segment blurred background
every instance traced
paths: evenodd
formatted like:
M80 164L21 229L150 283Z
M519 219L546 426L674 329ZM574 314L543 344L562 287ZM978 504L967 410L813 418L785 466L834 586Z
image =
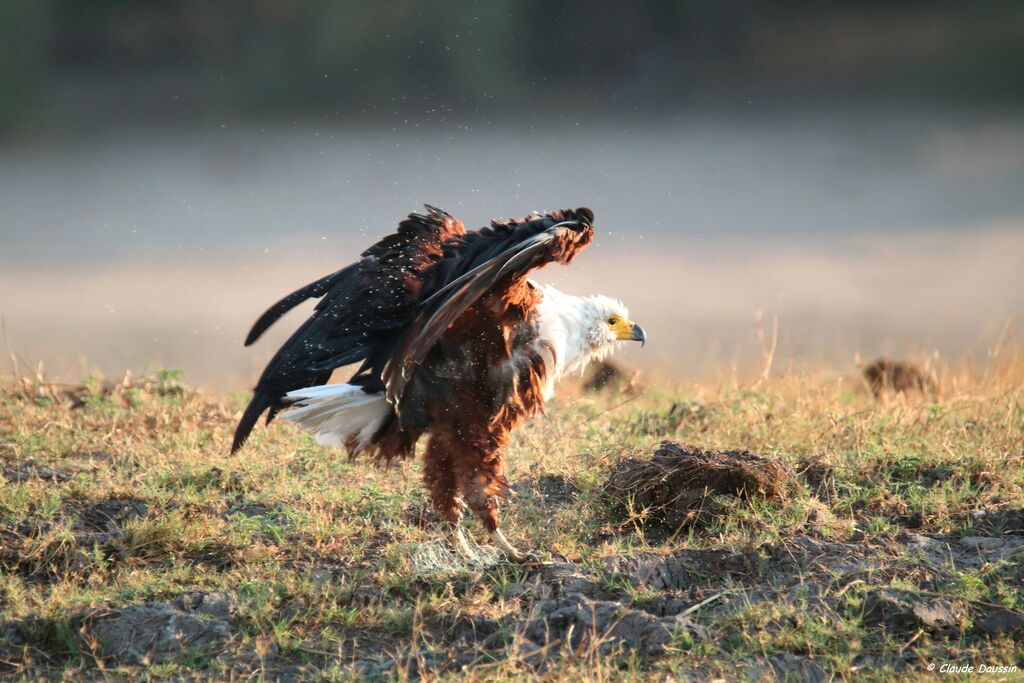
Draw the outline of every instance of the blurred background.
M776 372L793 363L853 367L855 356L987 353L1018 325L1024 309L1024 3L993 1L644 2L610 3L491 0L486 2L330 2L326 0L3 0L0 4L0 307L8 352L0 362L0 374L44 362L47 375L72 379L97 370L110 377L161 367L183 368L190 383L223 389L250 385L277 345L310 309L293 312L252 350L240 345L250 322L278 297L344 264L424 202L442 206L475 228L492 218L584 204L595 209L600 238L571 268L547 268L537 276L575 293L600 292L623 299L650 334L646 350L628 349L623 360L669 379L761 362L758 324L768 345L777 320Z

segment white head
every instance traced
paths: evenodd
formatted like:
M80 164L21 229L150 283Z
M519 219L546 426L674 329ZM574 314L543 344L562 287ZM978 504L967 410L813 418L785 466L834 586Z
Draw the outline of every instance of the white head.
M552 348L556 361L554 372L548 373L549 380L553 381L564 374L583 370L590 361L604 358L614 350L621 341L631 340L644 342L646 337L642 328L631 321L625 306L619 301L601 295L581 297L566 294L549 285L536 285L544 295L538 307L541 339Z
M586 341L595 352L610 351L619 341L646 341L645 332L640 326L630 320L628 311L622 302L602 295L581 297L581 322L586 330Z

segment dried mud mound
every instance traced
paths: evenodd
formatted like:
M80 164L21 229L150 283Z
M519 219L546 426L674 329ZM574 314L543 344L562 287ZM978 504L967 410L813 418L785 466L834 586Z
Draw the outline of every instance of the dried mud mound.
M745 499L758 498L783 503L796 491L797 481L791 470L782 462L742 450L717 452L665 441L650 459L629 459L622 462L614 469L603 487L603 492L621 522L627 522L643 510L643 521L675 529L697 521L702 513L709 511L709 497L716 495L730 495Z
M876 399L886 392L909 394L914 393L926 394L935 390L935 382L925 371L911 363L880 358L863 367L862 374Z
M194 648L222 648L232 635L231 613L233 609L233 598L227 594L194 592L180 596L172 603L145 603L99 613L84 621L80 631L95 656L115 663L133 665L149 664L171 660Z
M0 623L0 651L8 664L14 664L19 655L44 661L62 661L82 653L113 666L139 666L171 661L199 650L220 651L234 638L238 638L235 614L237 608L234 596L226 593L207 593L197 591L177 596L172 602L150 602L72 614L62 628L55 621L38 618ZM0 668L0 674L12 672Z

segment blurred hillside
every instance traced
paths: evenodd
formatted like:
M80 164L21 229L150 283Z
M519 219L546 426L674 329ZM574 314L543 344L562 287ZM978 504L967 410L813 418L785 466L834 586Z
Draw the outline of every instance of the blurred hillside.
M328 2L324 0L0 0L0 312L8 345L28 368L43 360L49 372L74 379L96 368L111 376L163 366L184 368L192 382L225 386L247 385L302 315L281 322L257 349L242 350L241 337L263 308L288 291L339 267L425 202L448 208L472 226L538 209L586 205L596 210L600 235L595 247L569 269L546 269L540 277L576 293L600 292L624 299L651 334L646 350L622 356L626 364L658 368L667 379L762 357L752 321L779 319L778 369L788 361L846 363L855 355L954 355L986 348L1020 325L1024 292L1024 3L939 0L932 2L628 2ZM3 357L0 378L13 368Z
M686 1L594 4L583 0L461 3L399 1L351 3L279 0L206 2L197 0L4 0L0 5L0 136L118 125L261 117L300 117L390 120L412 115L424 123L511 117L548 122L593 115L656 114L691 107L783 103L810 98L817 102L855 98L1003 103L1021 99L1024 76L1024 4L1013 2L788 2L782 3Z

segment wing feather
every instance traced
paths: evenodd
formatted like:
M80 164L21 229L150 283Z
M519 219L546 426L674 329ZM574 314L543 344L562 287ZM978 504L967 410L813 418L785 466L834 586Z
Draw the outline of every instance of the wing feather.
M365 251L358 262L297 290L270 307L256 322L246 339L247 345L255 341L271 325L290 309L309 298L320 297L313 315L298 328L276 353L262 373L252 399L237 428L232 448L233 453L241 447L261 414L269 409L268 423L283 405L282 397L290 391L326 383L335 368L362 361L379 367L384 363L373 359L387 353L412 320L429 269L444 257L444 243L465 234L464 225L445 212L428 205L426 215L412 214L400 224L397 232L387 236ZM379 379L370 373L355 381L383 389Z
M311 298L318 298L323 296L333 288L338 281L347 276L351 276L358 264L353 264L337 272L313 282L287 295L266 310L253 325L244 342L244 346L250 346L261 337L263 333L292 308Z
M296 290L270 307L256 322L245 340L250 345L289 310L307 299L320 297L313 315L287 340L262 373L252 400L236 430L232 453L242 446L260 415L269 409L267 422L284 406L282 397L290 391L324 384L336 367L363 361L349 382L369 392L385 391L396 411L409 385L416 381L416 369L446 333L480 298L491 292L508 290L531 270L552 261L566 263L593 238L593 213L585 208L532 215L524 219L493 223L488 227L467 233L461 223L444 212L429 206L426 215L412 214L396 231L365 251L360 261Z
M502 226L511 234L506 237L512 244L448 282L425 298L414 321L384 367L382 377L387 390L387 399L396 407L400 405L406 389L426 356L448 329L479 299L496 288L509 287L533 269L551 261L568 262L574 254L588 244L593 235L592 216L589 210L581 209L574 212L559 212L556 218L550 216L532 221L536 223L530 231L517 230L522 224L514 223ZM563 213L571 219L562 221Z

